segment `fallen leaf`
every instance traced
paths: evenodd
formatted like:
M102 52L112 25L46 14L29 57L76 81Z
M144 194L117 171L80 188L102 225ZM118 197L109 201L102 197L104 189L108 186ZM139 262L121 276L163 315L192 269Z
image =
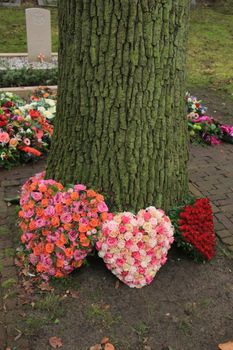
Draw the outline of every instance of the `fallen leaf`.
M71 289L70 293L71 297L76 299L80 298L79 292L75 291L72 291Z
M50 344L52 348L60 348L62 346L62 342L61 338L59 338L55 336L53 338L52 336L49 340L49 344Z
M120 282L118 281L116 281L115 285L115 289L118 289L120 285Z
M101 344L105 344L109 342L109 338L107 337L103 337L102 341L101 339Z
M115 347L110 343L106 343L104 349L105 350L115 350Z
M218 346L220 350L233 350L233 341L228 341L230 342L219 344Z
M50 283L43 282L42 283L38 285L39 289L41 289L43 291L52 291L55 289L50 285L48 284Z
M101 350L102 349L101 344L95 344L95 345L90 347L89 350Z

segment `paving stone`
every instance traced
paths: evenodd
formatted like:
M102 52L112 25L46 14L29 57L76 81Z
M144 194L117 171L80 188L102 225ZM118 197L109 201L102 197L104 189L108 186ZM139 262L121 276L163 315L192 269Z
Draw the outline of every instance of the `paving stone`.
M230 237L233 235L227 230L222 230L218 232L217 231L217 236L222 240L226 238Z
M233 246L233 235L231 235L231 236L223 238L221 238L222 242L227 245L232 246Z

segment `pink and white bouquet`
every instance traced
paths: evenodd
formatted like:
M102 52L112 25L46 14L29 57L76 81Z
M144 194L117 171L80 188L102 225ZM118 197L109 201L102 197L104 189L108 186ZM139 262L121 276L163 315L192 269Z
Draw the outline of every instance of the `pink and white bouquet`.
M96 246L99 255L104 261L108 269L120 279L124 283L131 287L140 288L151 283L157 272L167 259L167 253L173 241L173 227L169 218L165 215L164 211L151 206L146 209L140 210L137 215L129 212L118 213L117 215L109 214L107 220L103 223L102 228L98 236L98 240Z

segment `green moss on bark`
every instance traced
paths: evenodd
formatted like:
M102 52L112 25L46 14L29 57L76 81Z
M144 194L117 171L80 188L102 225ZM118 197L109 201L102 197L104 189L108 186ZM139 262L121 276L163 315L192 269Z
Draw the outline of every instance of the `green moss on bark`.
M59 81L57 115L53 140L48 162L47 175L65 183L81 183L107 194L111 205L118 210L135 210L150 205L166 208L181 200L187 192L187 161L188 157L187 138L184 103L184 81L187 22L189 7L189 0L84 0L59 0L60 45L59 52Z

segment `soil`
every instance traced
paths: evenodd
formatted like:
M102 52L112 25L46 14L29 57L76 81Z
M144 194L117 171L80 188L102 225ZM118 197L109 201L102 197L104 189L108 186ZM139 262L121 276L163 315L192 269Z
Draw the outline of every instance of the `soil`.
M61 350L87 350L93 345L100 342L104 335L108 337L117 350L218 350L218 344L233 339L233 258L219 242L216 256L210 263L200 264L188 259L174 246L169 253L168 262L158 273L153 283L149 286L139 290L129 288L121 283L106 269L101 259L95 257L89 258L89 265L72 274L68 279L53 282L54 291L42 291L36 287L30 294L21 285L21 277L18 284L1 290L2 302L0 313L0 326L6 313L7 338L1 343L1 326L0 330L0 349L5 350L7 346L16 350L50 350L49 338L55 336L61 338L63 345ZM229 100L225 101L211 91L198 91L190 91L200 99L209 107L209 113L227 122L233 119L228 117L232 112L233 102ZM19 167L17 171L8 171L6 184L11 190L10 195L13 195L18 185L15 181L16 176L23 181L28 176L44 168L44 162L39 162L36 167L26 166ZM15 224L15 206L7 207L5 215L5 221L10 229L8 238L14 239L18 234ZM3 279L12 277L5 268L6 274ZM1 191L8 193L8 187ZM12 190L13 185L17 186Z

